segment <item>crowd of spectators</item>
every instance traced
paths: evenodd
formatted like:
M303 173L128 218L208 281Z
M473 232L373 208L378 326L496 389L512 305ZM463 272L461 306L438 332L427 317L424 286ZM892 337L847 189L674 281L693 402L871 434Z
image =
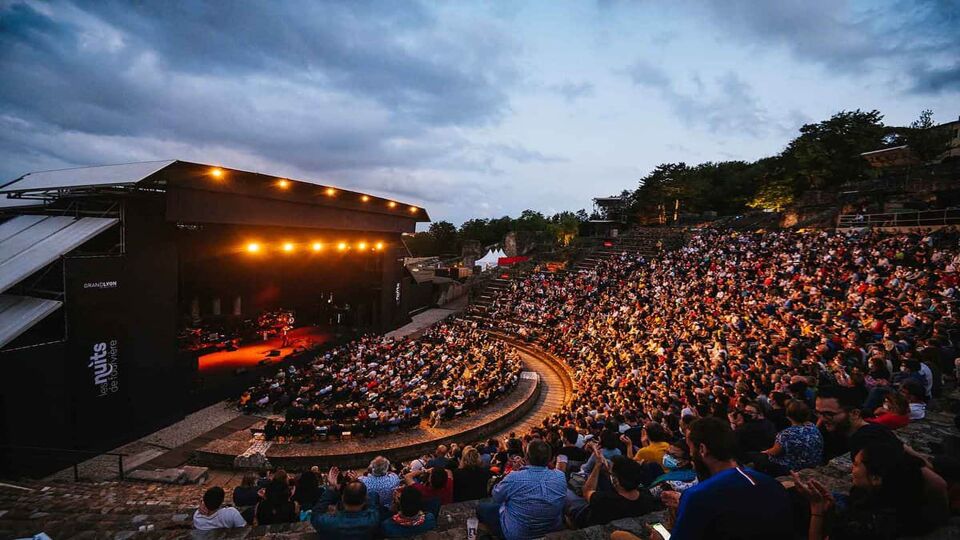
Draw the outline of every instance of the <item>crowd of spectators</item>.
M944 376L956 377L960 331L955 316L960 259L956 234L888 235L872 232L787 232L746 233L705 230L692 233L684 247L651 261L625 255L602 261L591 271L566 274L537 273L517 282L493 302L484 325L537 343L569 364L576 386L573 402L530 432L465 447L443 447L402 467L377 457L363 476L331 469L313 507L297 500L298 485L286 495L296 511L311 508L308 518L324 539L410 536L434 528L440 506L479 498L477 517L486 531L509 540L535 538L563 527L582 527L667 508L672 538L886 538L922 534L944 523L949 511L948 484L957 480L950 457L922 455L896 437L896 430L925 418L927 404L941 393ZM431 335L435 345L459 341L459 351L502 365L492 350L496 342L478 333L482 324L462 322L439 326ZM849 493L834 493L802 471L847 455L852 483ZM218 511L222 490L197 510L196 525L236 518ZM270 499L264 487L251 516L291 515L276 497L267 514L258 508ZM434 346L426 357L440 358L450 350ZM468 391L455 385L442 401ZM416 355L417 345L398 349ZM402 390L393 399L407 399Z
M437 324L420 337L395 339L375 336L366 336L330 351L300 369L294 366L281 370L272 378L264 378L241 395L239 405L244 411L284 413L284 420L272 419L265 424L264 433L268 441L280 438L300 440L341 436L344 432L364 436L374 436L418 426L424 418L434 425L482 407L513 389L519 380L521 362L515 351L498 341L484 339L481 332L463 321L455 320Z

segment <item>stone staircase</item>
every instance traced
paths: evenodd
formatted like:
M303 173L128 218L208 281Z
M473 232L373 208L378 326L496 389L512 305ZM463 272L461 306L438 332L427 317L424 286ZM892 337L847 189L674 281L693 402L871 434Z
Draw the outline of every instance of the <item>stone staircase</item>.
M602 260L626 253L633 256L656 257L661 251L677 248L682 242L682 230L673 228L660 228L636 227L629 230L617 238L606 240L585 255L573 265L573 271L591 271Z

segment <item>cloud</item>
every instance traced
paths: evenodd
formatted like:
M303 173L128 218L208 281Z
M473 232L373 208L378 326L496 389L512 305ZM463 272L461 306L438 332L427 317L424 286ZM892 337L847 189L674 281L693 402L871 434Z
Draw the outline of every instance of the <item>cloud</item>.
M417 3L289 2L265 5L258 2L176 2L138 3L108 2L39 4L16 2L0 6L0 69L4 74L0 92L0 175L8 179L35 169L162 158L181 158L246 167L254 165L294 176L361 185L383 179L404 178L389 185L430 201L429 181L410 170L483 170L486 165L470 159L463 149L473 144L462 135L464 128L496 125L509 110L507 93L518 77L510 52L515 45L496 24L477 20L467 27L457 19L444 19ZM407 185L424 181L423 189Z
M497 144L487 145L487 149L496 154L510 159L519 163L555 163L568 161L567 159L559 156L547 155L535 150L530 149L518 144L502 144Z
M956 57L960 44L960 2L956 0L934 0L927 2L903 0L889 0L865 6L848 1L826 0L784 0L773 2L742 0L731 0L723 2L703 2L707 17L734 39L753 47L761 48L772 45L784 48L800 60L819 64L834 72L848 74L882 71L905 81L904 88L908 92L928 94L960 91L960 85L955 84L960 74L960 64Z
M660 68L639 59L625 72L636 85L654 91L670 107L671 111L687 125L705 128L713 132L733 136L744 134L756 137L766 134L772 129L771 120L748 84L733 72L729 72L711 81L705 82L697 74L691 78L695 91L684 91Z
M548 89L562 96L567 102L571 103L583 98L590 97L594 94L595 88L592 82L584 81L576 83L569 81L548 86Z

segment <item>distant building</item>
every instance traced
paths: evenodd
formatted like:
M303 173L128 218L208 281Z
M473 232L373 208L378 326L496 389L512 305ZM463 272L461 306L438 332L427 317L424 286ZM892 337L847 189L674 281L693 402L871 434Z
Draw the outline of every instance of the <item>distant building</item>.
M922 164L921 160L913 150L906 145L866 152L860 154L872 167L880 169L899 167L905 167ZM940 162L950 159L960 159L960 119L936 126L932 129L948 129L952 136L946 145L944 152L937 157L935 161Z

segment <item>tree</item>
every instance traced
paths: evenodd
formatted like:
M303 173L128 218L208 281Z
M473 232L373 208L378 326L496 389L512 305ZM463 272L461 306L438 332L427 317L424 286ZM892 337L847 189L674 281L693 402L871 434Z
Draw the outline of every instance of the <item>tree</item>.
M458 235L456 227L452 223L445 221L439 221L430 224L429 232L433 237L437 254L458 254L460 249Z
M887 130L882 123L883 116L877 111L864 112L859 110L841 111L825 121L801 126L800 136L791 141L782 155L790 160L794 168L796 186L802 191L809 188L818 189L835 187L845 182L860 180L867 177L869 166L859 154L883 147Z
M910 147L922 162L931 162L944 152L951 137L949 129L936 126L932 119L933 111L928 109L921 112L919 117L903 132L904 143Z

